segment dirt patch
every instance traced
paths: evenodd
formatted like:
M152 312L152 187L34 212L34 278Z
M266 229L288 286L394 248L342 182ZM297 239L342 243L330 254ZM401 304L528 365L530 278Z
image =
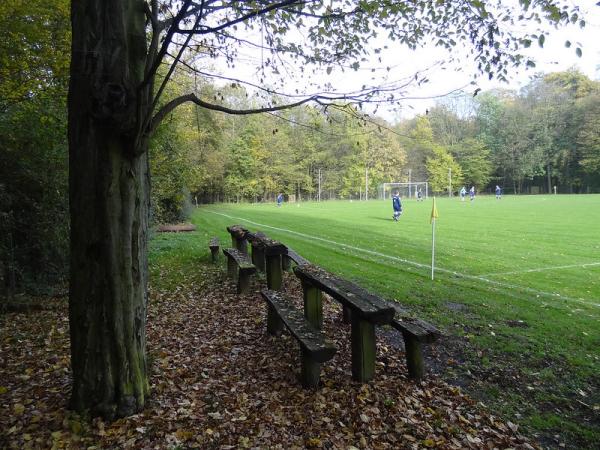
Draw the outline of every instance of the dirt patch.
M168 224L166 225L160 225L157 227L157 231L160 232L191 232L196 231L196 226L192 224Z

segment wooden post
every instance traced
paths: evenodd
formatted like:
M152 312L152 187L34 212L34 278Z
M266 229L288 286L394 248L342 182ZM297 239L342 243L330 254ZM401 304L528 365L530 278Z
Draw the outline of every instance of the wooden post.
M291 258L290 258L286 255L282 255L282 270L289 272L291 271Z
M268 255L265 257L263 252L263 264L266 258L266 267L267 283L268 289L275 290L281 290L282 284L281 255ZM284 326L283 322L275 312L272 306L269 304L267 314L267 330L269 334L278 336L282 333Z
M237 293L240 294L246 294L249 292L250 288L250 273L243 271L239 270L237 284Z
M343 315L342 313L343 319L343 323L348 324L352 323L351 322L351 309L345 306L343 306Z
M266 265L267 285L268 289L275 290L281 290L282 280L281 255L277 254L278 255L266 255Z
M424 375L424 368L422 348L422 343L405 333L403 333L404 341L405 345L406 359L409 378L416 380L421 380Z
M274 336L278 336L282 333L284 326L283 322L275 311L272 305L268 304L267 307L267 333Z
M257 245L252 245L252 261L259 271L264 273L266 271L265 262L265 257L264 250L261 246Z
M370 380L374 377L375 367L376 346L375 343L375 326L371 323L364 320L357 314L352 314L351 323L351 339L352 361L352 372L354 381L365 382Z
M303 387L312 388L318 388L320 381L320 364L312 359L303 348L301 351L301 376L300 376Z
M303 296L304 302L304 314L309 323L318 329L322 329L323 320L322 305L322 292L317 288L305 281L302 281Z
M237 268L235 261L232 257L227 255L227 271L228 277L234 280L235 280L236 276L236 266Z
M218 245L217 247L212 246L214 247L210 247L211 255L211 259L213 263L216 263L218 258L219 249Z
M236 237L235 240L235 248L236 248L243 253L247 255L248 255L248 244L247 240L243 237Z

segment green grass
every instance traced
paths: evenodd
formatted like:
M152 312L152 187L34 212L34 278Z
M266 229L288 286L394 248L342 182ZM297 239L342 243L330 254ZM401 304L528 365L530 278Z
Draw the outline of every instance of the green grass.
M439 215L436 227L436 272L434 282L430 278L431 250L431 200L423 202L405 201L403 215L398 224L392 221L391 201L352 202L344 201L275 205L227 204L202 207L194 211L193 222L202 230L193 237L185 237L191 244L179 245L185 254L192 244L206 259L208 238L215 235L228 245L230 239L224 227L238 222L251 230L260 230L291 247L307 259L382 295L408 305L419 315L438 325L448 333L464 337L473 351L468 350L464 370L517 371L520 377L518 384L532 384L535 389L513 392L498 404L507 414L514 414L517 401L559 404L575 398L593 406L600 403L597 387L600 377L600 195L574 196L507 196L498 202L494 197L478 197L473 203L444 198L437 199ZM591 437L600 439L600 428L590 426L565 412L563 428L548 424L552 431L573 434L585 446ZM544 431L534 407L521 421L524 425ZM162 241L171 237L162 237L152 246L155 259ZM163 253L177 259L176 245L173 251ZM592 396L585 398L576 393L581 389ZM449 308L449 304L462 304L463 308ZM503 395L489 395L491 401Z

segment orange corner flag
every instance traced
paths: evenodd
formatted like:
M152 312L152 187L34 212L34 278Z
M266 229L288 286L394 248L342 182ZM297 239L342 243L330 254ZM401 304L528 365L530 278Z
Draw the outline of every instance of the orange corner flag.
M439 217L438 211L436 205L435 197L433 197L433 203L431 215L431 222L432 222Z

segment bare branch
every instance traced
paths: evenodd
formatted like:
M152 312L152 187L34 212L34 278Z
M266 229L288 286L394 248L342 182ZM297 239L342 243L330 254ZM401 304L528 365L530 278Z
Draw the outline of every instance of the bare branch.
M160 49L154 57L150 60L150 55L148 56L149 60L145 63L147 68L144 79L138 88L141 90L150 83L161 63L162 59L165 55L175 33L175 30L180 21L185 17L187 9L193 0L185 0L179 12L174 18L173 26L169 29Z
M150 133L154 132L157 127L164 118L168 114L177 107L185 103L190 102L207 109L233 115L247 115L270 112L279 111L299 106L311 102L313 102L324 105L337 99L317 95L305 98L296 102L280 105L261 108L244 109L240 110L234 109L220 105L207 102L199 98L193 92L176 98L164 105L155 115L150 125L149 130Z

